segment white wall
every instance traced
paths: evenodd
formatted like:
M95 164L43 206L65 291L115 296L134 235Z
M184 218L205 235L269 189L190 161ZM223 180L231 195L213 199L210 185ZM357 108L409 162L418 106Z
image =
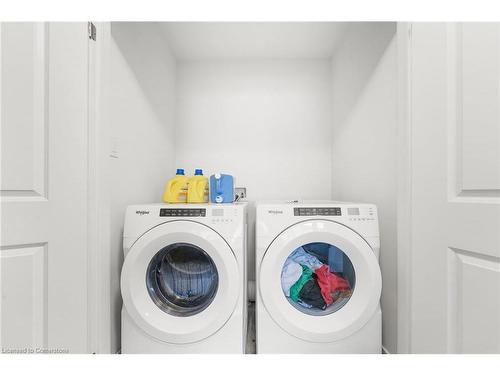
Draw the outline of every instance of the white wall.
M276 199L329 199L331 192L330 178L331 170L331 72L329 60L220 60L179 63L177 73L176 167L185 168L192 175L194 168L203 168L206 175L219 171L235 175L236 186L246 186L249 201ZM249 252L249 278L254 280L254 212L250 209Z
M156 24L140 23L113 23L111 32L110 71L110 111L111 152L110 156L111 166L111 284L112 350L117 351L120 346L120 313L121 309L120 282L119 278L123 261L122 242L123 218L125 207L130 204L156 202L160 201L165 180L174 167L174 116L175 62Z
M397 353L397 244L396 221L396 195L397 75L397 60L395 35L396 27L395 23L361 23L350 27L344 36L344 40L334 54L332 62L333 111L332 172L332 199L377 203L379 213L381 240L381 263L383 282L382 300L383 320L383 345L390 352Z

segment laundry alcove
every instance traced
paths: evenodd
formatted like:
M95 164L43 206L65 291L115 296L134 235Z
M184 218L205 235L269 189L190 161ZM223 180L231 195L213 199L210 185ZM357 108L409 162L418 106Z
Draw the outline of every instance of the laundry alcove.
M396 23L235 23L197 22L126 23L116 22L109 25L106 53L102 57L107 106L103 106L107 121L111 230L111 351L119 351L121 304L119 278L123 257L121 240L125 206L160 201L164 184L174 173L176 168L183 168L191 175L195 168L203 168L205 175L225 171L235 176L236 186L246 187L250 206L248 241L248 280L254 280L254 215L252 207L257 200L328 199L368 202L378 204L381 238L383 344L388 351L396 352L396 152L397 82Z

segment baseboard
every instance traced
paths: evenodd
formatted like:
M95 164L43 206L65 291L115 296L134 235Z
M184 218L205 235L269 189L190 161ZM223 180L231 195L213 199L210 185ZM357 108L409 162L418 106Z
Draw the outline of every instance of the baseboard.
M386 348L382 345L382 354L391 354Z

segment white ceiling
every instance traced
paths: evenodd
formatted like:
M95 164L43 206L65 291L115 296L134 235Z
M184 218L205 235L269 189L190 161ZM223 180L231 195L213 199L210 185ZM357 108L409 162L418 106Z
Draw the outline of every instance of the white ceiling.
M318 59L331 57L348 23L330 22L161 22L160 26L174 55L180 60L259 58L285 59L292 58L311 58Z

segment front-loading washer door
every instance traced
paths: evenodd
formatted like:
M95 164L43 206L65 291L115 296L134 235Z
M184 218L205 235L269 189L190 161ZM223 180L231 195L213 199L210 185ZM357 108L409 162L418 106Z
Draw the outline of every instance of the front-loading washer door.
M149 335L165 342L181 344L199 341L208 337L217 331L228 321L235 309L239 295L238 291L242 281L238 269L236 257L228 243L214 230L200 223L187 220L177 220L158 225L139 238L132 246L125 259L121 276L121 289L124 306L136 324Z
M382 283L379 263L372 249L360 235L342 224L327 220L307 220L291 226L279 234L268 247L261 262L259 273L259 291L265 308L276 323L287 332L301 339L312 342L332 342L349 336L366 324L376 310L380 300ZM344 286L342 291L337 291L328 297L328 292L316 285L314 281L319 279L320 268L323 264L328 265L328 270L335 271L334 282L338 288ZM305 279L313 280L301 287L306 289L301 290L299 297L300 284L295 284L290 288L301 272ZM296 261L301 264L296 272L289 264ZM330 299L328 306L325 302L325 297Z

